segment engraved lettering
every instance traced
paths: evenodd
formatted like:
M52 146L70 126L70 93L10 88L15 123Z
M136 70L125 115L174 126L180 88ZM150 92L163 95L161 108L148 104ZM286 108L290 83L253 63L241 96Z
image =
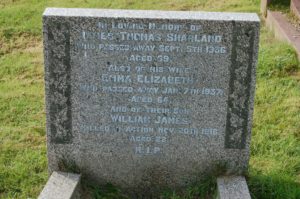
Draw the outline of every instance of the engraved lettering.
M149 124L151 120L149 116L137 116L125 115L113 114L112 116L111 114L111 119L113 122L120 123L134 123L145 124Z

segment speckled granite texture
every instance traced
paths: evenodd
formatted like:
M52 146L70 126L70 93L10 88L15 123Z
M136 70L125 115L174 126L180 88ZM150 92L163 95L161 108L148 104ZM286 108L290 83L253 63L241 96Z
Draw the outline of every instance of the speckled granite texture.
M250 193L246 182L245 177L241 176L222 176L217 179L218 195L217 199L251 199Z
M48 181L38 198L39 199L79 199L81 198L80 187L80 180L81 176L73 173L59 172L54 171L50 177Z
M50 171L59 170L61 164L72 164L79 168L84 176L100 183L110 182L127 190L140 194L136 197L147 197L165 187L182 188L201 179L204 174L208 174L217 168L225 168L227 173L241 174L246 171L248 166L255 83L255 71L257 60L259 33L259 17L255 14L194 12L70 9L47 8L43 16L45 67L48 162Z

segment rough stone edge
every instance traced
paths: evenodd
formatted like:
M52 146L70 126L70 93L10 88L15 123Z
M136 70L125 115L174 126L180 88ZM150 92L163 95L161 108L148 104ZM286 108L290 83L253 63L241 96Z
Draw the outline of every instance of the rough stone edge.
M47 156L48 160L48 171L50 176L53 171L58 171L62 169L61 166L66 166L65 163L70 164L74 162L74 156L78 147L74 147L74 137L71 124L72 120L70 100L70 96L63 94L66 87L71 91L71 83L66 84L66 81L61 81L65 79L59 77L67 77L70 73L70 67L66 66L65 61L61 59L66 56L66 51L60 49L60 48L65 49L69 42L69 39L63 38L64 34L56 34L61 32L58 27L59 23L55 24L56 20L51 17L43 16L43 28L44 60L44 69L45 73L44 77L45 83L45 101L46 123ZM59 21L66 26L69 26L65 19ZM50 48L52 44L57 48ZM53 38L48 39L51 33ZM65 118L65 113L70 116L66 117ZM65 160L72 160L70 163ZM55 43L56 39L59 43ZM54 26L50 26L54 23Z
M258 55L260 28L260 23L252 23L247 27L249 35L245 36L241 28L238 28L242 25L237 21L234 26L236 25L233 38L236 40L236 36L242 37L241 35L251 38L249 46L246 49L238 44L239 42L233 40L232 43L236 45L234 45L232 51L235 52L231 59L232 65L231 77L236 77L230 79L230 93L227 101L232 101L236 105L237 105L243 108L234 109L232 104L232 108L228 102L227 119L226 125L225 144L225 149L245 149L250 146L252 126L254 102L255 91L256 73L256 68L258 59ZM244 124L244 128L231 128L230 115L236 115L243 115ZM243 62L237 61L238 56L237 51L239 50L246 50L250 52L248 57ZM234 95L248 96L248 100L246 100L244 109L242 104L235 100L234 98L230 99L230 96L236 96ZM247 65L247 75L243 79L241 75L235 75L243 64ZM244 82L247 88L244 92L239 91L239 89L235 86L235 82ZM241 134L237 133L242 129ZM235 139L241 137L244 139ZM236 135L242 135L236 137Z
M69 8L46 8L42 16L54 16L77 17L96 17L119 18L130 18L161 19L176 19L181 20L179 19L185 20L189 19L190 20L210 20L231 21L233 20L238 21L248 21L259 22L260 20L256 13L246 13L220 12L186 11L169 11L147 10L132 10L110 9L91 9Z
M300 20L300 0L291 0L291 2L290 9L293 14Z
M217 190L218 192L217 199L251 199L251 197L246 180L244 176L223 176L217 178Z
M69 50L70 46L70 36L68 23L53 21L55 20L46 20L43 16L44 51L45 91L47 122L47 132L50 136L49 141L53 143L62 143L60 144L72 143L72 116L70 108L71 104L70 94L71 92L71 86L69 82L70 78L70 69L71 71Z
M268 12L266 22L267 28L268 26L270 30L274 31L275 37L280 40L285 41L292 45L296 51L299 59L300 59L300 32L296 30L296 28L291 25L285 17L284 15L279 12L269 11Z
M54 171L48 180L45 186L38 197L38 199L80 199L81 192L81 188L80 184L81 176L80 174L69 173L63 172L58 172ZM68 181L65 181L63 185L59 184L56 184L56 182L57 178L61 178L60 177L65 179ZM67 189L70 188L72 189ZM58 195L53 195L56 194Z

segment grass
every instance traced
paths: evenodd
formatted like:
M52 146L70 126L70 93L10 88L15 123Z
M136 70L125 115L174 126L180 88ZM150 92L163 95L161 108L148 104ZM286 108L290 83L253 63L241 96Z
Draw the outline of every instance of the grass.
M143 1L133 0L116 0L112 1L94 0L0 0L0 6L0 198L36 198L48 179L47 168L45 134L44 93L42 44L41 31L41 15L45 7L76 7L109 8L152 9L175 10L243 11L254 12L259 12L259 0L172 0L147 0ZM257 83L250 165L248 177L248 183L253 198L272 199L300 199L300 81L299 64L294 51L290 46L275 40L273 35L262 26L259 59L257 71ZM206 197L207 193L211 193L215 183L210 179L186 189L186 193L179 194L171 190L167 191L162 197L175 199L184 198L195 198ZM98 187L92 184L86 183L85 189L88 190L90 196L96 198L127 198L120 190L109 184L103 187Z
M271 10L282 11L280 12L288 13L290 9L290 0L272 0L269 7L270 7Z

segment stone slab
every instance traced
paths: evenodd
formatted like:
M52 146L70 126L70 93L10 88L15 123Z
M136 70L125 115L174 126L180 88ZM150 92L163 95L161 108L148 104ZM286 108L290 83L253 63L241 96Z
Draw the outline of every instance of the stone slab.
M58 172L54 171L50 177L47 183L38 198L39 199L79 199L80 197L80 180L81 176L77 174L62 172Z
M222 176L224 177L220 177L217 179L218 199L251 199L251 198L245 177L241 176Z
M94 17L111 18L146 19L158 19L163 20L161 19L182 20L209 20L230 21L234 20L235 21L240 21L259 22L259 17L254 13L248 13L226 12L207 12L201 11L203 12L195 11L169 11L147 10L131 10L109 9L93 9L71 8L48 8L44 11L43 16L49 16L72 17Z
M69 9L49 8L44 12L43 19L45 67L48 162L50 172L58 169L62 162L67 162L78 167L86 177L99 183L111 183L127 190L148 195L166 187L181 188L202 179L202 176L210 173L217 167L226 167L227 173L239 174L245 172L248 166L255 83L255 71L257 60L259 33L259 17L255 14L164 11L149 11L86 9Z
M298 18L299 21L300 19L300 0L291 0L291 2L290 9L293 14Z
M266 20L266 24L273 32L274 30L275 37L280 40L285 41L292 45L296 51L299 59L300 57L300 33L295 27L291 25L283 14L279 12L272 11L268 11L268 15Z

